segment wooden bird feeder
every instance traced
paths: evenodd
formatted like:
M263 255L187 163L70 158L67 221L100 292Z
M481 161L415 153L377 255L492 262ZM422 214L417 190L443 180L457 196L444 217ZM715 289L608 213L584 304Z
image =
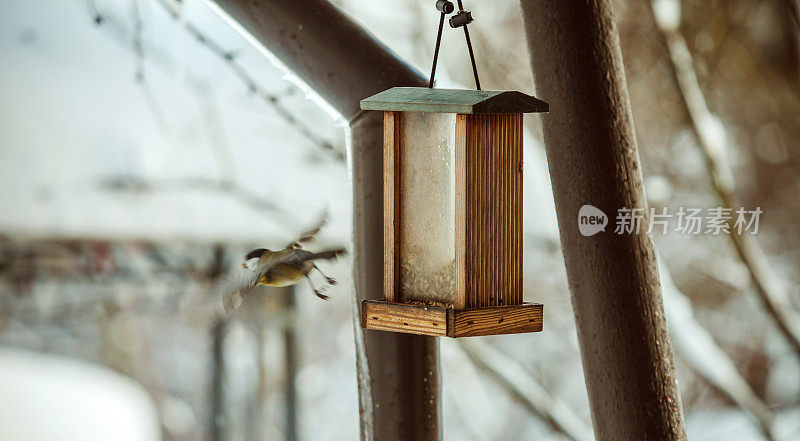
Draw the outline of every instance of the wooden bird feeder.
M523 113L548 112L547 102L519 92L396 87L362 100L361 109L384 111L384 300L364 300L361 311L362 326L369 329L438 336L458 337L542 331L542 304L522 302L522 200Z

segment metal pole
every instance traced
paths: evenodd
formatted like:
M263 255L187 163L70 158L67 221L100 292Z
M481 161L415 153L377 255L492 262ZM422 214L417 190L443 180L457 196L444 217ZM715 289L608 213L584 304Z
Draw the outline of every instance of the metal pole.
M651 240L643 228L638 234L614 234L614 224L618 208L645 208L646 203L617 29L609 0L580 1L521 0L538 97L550 102L551 112L543 117L543 130L563 249L596 436L598 440L686 440L679 394L675 381L672 350L665 323L656 258ZM593 236L585 237L579 232L578 213L583 204L591 204L606 213L612 226Z
M365 330L367 359L369 363L372 389L375 440L441 440L440 424L438 340L434 337L420 336ZM358 300L381 297L383 286L382 249L383 229L382 214L382 170L383 164L382 149L375 148L376 139L382 139L383 129L383 115L378 112L367 112L351 123L353 143L352 148L354 247L366 251L353 256L355 285L367 287L368 297L359 292ZM366 183L378 181L381 185L369 185ZM376 279L375 274L382 275Z
M222 441L227 438L225 419L225 390L224 386L225 378L225 369L224 350L223 343L226 332L226 322L224 319L216 322L212 330L212 386L211 409L210 434L212 439L216 441Z
M212 373L210 421L209 434L214 441L224 441L227 436L226 430L225 397L225 373L224 340L227 330L227 319L219 319L213 323L211 335L211 369ZM208 272L208 278L212 284L216 282L218 278L224 271L225 250L221 244L215 244L213 260Z
M319 94L351 123L353 145L350 158L353 196L353 262L357 304L366 299L382 297L383 270L382 137L381 113L360 111L359 103L361 99L394 86L427 86L426 78L400 60L327 0L213 0L221 9ZM387 440L439 440L439 392L438 345L435 338L365 331L364 339L368 369L359 364L359 378L370 378L370 397L361 396L361 403L371 403L371 408L361 408L362 439Z
M296 303L295 298L295 288L291 286L279 289L283 299L283 313L288 316L283 332L284 340L285 410L285 427L284 432L286 441L298 441L297 422L297 390L296 385L297 363L297 350L295 326Z

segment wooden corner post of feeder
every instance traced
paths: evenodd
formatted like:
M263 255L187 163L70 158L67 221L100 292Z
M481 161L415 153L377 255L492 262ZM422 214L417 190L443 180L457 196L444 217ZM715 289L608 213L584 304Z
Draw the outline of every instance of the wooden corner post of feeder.
M522 287L522 199L523 113L547 112L550 106L545 102L520 92L396 87L362 100L361 109L384 111L384 300L365 300L361 306L362 326L369 329L438 336L456 337L534 332L542 330L542 304L523 302Z

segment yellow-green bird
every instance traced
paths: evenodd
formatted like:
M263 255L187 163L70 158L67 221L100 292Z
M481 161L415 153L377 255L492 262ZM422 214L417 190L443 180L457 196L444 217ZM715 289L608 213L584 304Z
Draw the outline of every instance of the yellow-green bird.
M344 248L335 248L317 252L313 252L303 249L301 244L313 239L325 224L327 216L323 216L322 220L312 229L300 235L298 239L286 245L283 249L274 251L264 248L258 248L247 253L241 266L242 270L249 270L244 279L237 288L224 297L223 302L224 311L228 313L237 308L247 294L258 285L278 287L294 285L306 278L316 296L326 301L328 296L324 295L314 284L309 275L312 270L317 270L329 285L335 285L337 281L323 273L315 264L315 260L331 260L347 252Z
M303 279L307 279L314 293L319 297L325 300L328 296L323 295L314 285L308 274L313 270L317 270L325 279L328 284L333 285L337 283L335 279L324 274L313 261L321 259L328 260L345 253L345 249L337 248L314 253L306 250L297 243L293 243L281 250L273 251L263 248L259 248L251 251L246 255L242 268L250 268L255 272L253 286L258 285L280 287L294 285Z

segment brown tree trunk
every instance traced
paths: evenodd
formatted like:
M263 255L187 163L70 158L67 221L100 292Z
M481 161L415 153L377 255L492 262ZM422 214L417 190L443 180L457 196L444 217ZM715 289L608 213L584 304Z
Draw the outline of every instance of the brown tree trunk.
M359 100L394 86L427 86L427 80L396 57L327 0L215 0L219 7L256 40L261 43L350 122L352 131L352 148L349 156L353 189L353 266L357 301L353 305L358 318L358 306L363 299L382 298L383 274L383 238L382 115L378 112L364 112L360 110ZM360 329L356 329L357 355L362 362L366 350L366 363L358 363L362 440L440 440L438 346L436 338L368 331L360 338Z
M656 258L650 237L646 233L646 219L639 234L615 234L614 225L618 208L646 208L638 155L617 30L609 0L521 0L538 97L550 102L551 113L543 116L543 130L567 273L572 299L595 432L597 440L681 440L686 438L679 396L674 375L672 350L665 323ZM610 225L594 236L583 236L579 230L578 212L585 203L597 207L608 216Z

